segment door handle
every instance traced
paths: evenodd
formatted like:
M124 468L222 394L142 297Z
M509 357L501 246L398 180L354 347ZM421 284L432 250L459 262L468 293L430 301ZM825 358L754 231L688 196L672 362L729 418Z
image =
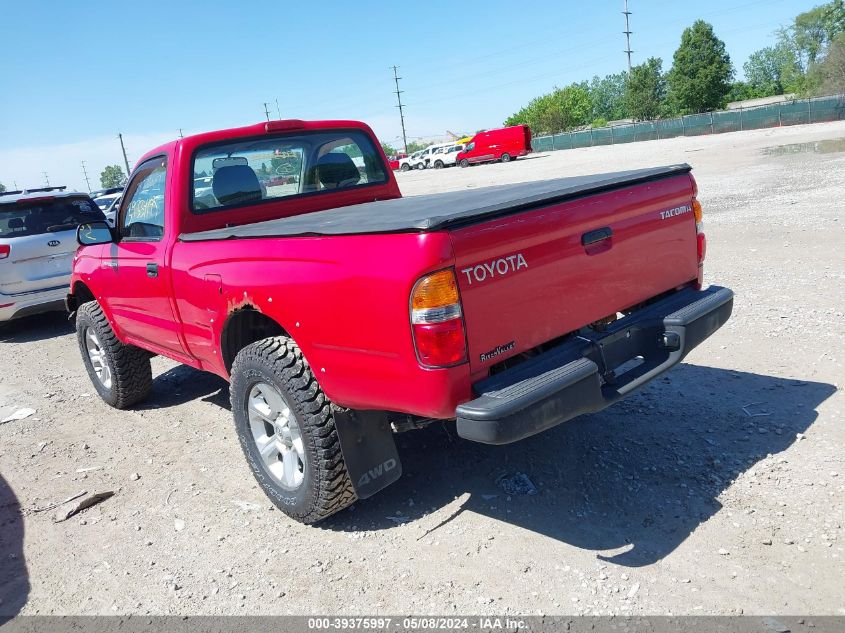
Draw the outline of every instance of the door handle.
M581 242L584 247L610 238L612 235L612 229L609 227L604 227L584 233L581 237Z
M148 277L154 278L158 276L158 264L154 262L150 262L146 264L146 271Z

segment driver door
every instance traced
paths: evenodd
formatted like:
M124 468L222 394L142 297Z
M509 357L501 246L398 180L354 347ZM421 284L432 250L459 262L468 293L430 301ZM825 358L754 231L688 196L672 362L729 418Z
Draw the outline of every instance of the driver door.
M169 245L165 211L166 199L167 157L157 157L146 161L136 169L123 194L117 214L117 241L107 246L103 252L103 273L107 280L108 293L104 297L116 324L125 339L144 343L146 347L185 354L179 335L179 328L172 310L170 277L166 256Z

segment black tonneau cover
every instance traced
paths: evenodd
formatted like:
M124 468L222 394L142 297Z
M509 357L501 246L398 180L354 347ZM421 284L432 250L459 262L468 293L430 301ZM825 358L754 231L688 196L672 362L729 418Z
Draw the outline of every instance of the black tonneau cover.
M367 234L435 231L515 212L532 207L555 203L590 194L656 179L687 173L692 169L688 164L675 165L586 176L571 177L371 202L261 222L181 235L181 241L199 241L244 238Z

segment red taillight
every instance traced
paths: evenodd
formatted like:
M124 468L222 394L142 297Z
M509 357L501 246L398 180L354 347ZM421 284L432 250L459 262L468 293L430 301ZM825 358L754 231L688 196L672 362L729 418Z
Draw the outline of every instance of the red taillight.
M697 237L697 245L698 263L700 266L703 262L706 254L706 239L703 232L703 212L701 203L697 199L693 198L692 203L692 207L694 215L695 225Z
M410 317L414 342L418 359L421 365L433 368L450 367L467 361L466 337L460 301L455 275L453 269L445 269L422 277L415 285L410 296Z
M696 181L691 176L694 191L694 195L692 201L692 206L695 224L697 249L697 262L698 266L697 285L698 289L703 288L703 264L706 254L706 238L703 229L703 212L701 203L696 198L698 191Z
M2 259L7 258L10 254L10 245L6 245L0 244L0 259Z
M284 131L297 129L301 129L305 127L305 123L303 120L293 119L288 119L286 120L275 120L265 123L265 132Z
M429 367L445 367L463 363L466 359L465 331L461 317L452 320L431 324L413 324L414 339L419 360L422 365Z

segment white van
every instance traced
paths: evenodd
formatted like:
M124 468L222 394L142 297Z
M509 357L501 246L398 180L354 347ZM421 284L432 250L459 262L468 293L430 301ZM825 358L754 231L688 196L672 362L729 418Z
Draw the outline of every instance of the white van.
M431 166L437 169L445 167L454 166L456 163L456 158L459 152L460 152L466 147L462 144L456 144L445 147L441 152L434 154L431 158Z

